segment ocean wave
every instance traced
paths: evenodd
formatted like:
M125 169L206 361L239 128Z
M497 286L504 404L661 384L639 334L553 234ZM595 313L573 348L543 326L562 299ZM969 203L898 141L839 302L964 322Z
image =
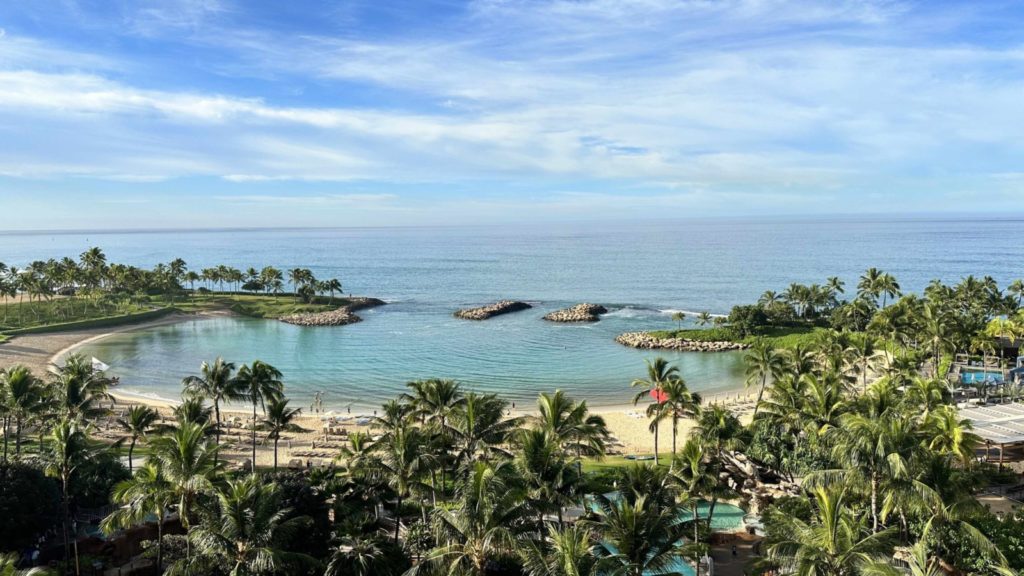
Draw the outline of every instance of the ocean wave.
M700 315L704 311L694 311L682 309L677 309L669 308L667 309L661 309L658 311L662 314L671 316L673 314L680 312L684 314L688 317L695 317ZM710 317L727 317L727 314L710 313Z

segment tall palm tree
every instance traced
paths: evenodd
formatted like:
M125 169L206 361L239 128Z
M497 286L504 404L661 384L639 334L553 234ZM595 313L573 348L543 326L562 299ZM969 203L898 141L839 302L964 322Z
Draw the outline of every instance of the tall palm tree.
M30 369L22 365L15 365L0 373L0 404L4 409L4 440L3 461L7 462L8 450L8 442L7 425L9 421L13 421L15 428L15 453L20 454L21 441L23 426L29 419L33 418L45 407L46 399L46 391L41 381L33 375Z
M465 402L452 413L448 429L453 439L456 448L458 460L464 464L475 461L498 457L505 458L510 454L504 447L521 422L522 418L510 418L506 416L507 402L492 394L467 393L465 397Z
M969 462L974 456L982 441L980 437L972 432L972 424L969 419L961 418L956 408L950 405L943 405L925 415L924 428L925 434L931 438L926 440L928 449L939 454L947 454L955 457L963 463Z
M702 500L708 500L714 503L726 493L718 478L718 466L714 465L700 442L690 439L685 443L677 461L678 467L674 472L674 480L678 486L684 502L689 502L691 510L695 542L699 542L699 506ZM708 520L710 524L713 507L709 512Z
M209 441L206 426L190 422L184 422L167 434L153 438L149 443L150 453L148 460L157 464L170 485L183 526L189 527L193 518L193 507L198 497L211 489L221 469L216 446Z
M599 576L597 559L593 553L593 544L596 535L589 529L581 526L570 526L563 529L550 530L541 541L529 540L525 542L520 551L520 555L526 576Z
M542 529L544 525L543 517L546 513L557 512L561 526L562 509L572 502L579 478L574 467L568 464L561 454L558 444L546 430L539 428L520 430L514 463L521 479L525 484L527 502L538 516L538 528Z
M644 495L632 501L626 499L610 500L600 496L596 519L587 524L600 533L602 540L594 547L594 553L603 567L613 574L625 576L642 576L646 574L680 575L685 573L682 567L683 551L680 544L686 532L686 526L681 520L677 509L671 508L661 509L650 505Z
M756 418L763 396L765 388L769 378L775 379L783 374L785 367L785 360L782 354L775 349L767 340L758 339L744 356L746 381L747 386L759 385L759 390L753 416Z
M239 369L236 379L246 398L251 401L253 410L252 423L252 471L255 475L256 465L256 457L257 437L256 433L257 417L257 408L263 406L265 411L266 403L280 398L283 394L282 373L274 367L257 359L250 365L244 365Z
M698 393L690 391L682 377L667 381L661 390L663 400L660 404L661 410L671 422L672 432L672 459L670 463L670 468L674 467L677 450L678 424L681 419L696 417L700 412L701 397Z
M710 312L706 311L703 311L698 314L697 318L697 322L701 327L706 326L712 323L713 318Z
M262 421L263 428L268 431L268 437L274 440L274 469L278 469L278 445L282 432L300 432L305 430L295 422L301 414L301 408L288 409L288 400L283 398L273 399L268 403L265 417Z
M891 530L873 533L867 529L865 519L855 514L848 504L845 491L819 488L813 492L816 515L809 523L792 516L781 516L778 530L767 539L768 558L779 566L781 575L797 575L846 576L865 573L872 569L880 570L885 564L884 554L888 548L887 544L892 535Z
M50 385L52 396L60 413L67 416L93 418L106 414L108 410L102 406L102 402L111 399L107 391L110 381L103 373L94 369L90 361L76 353L67 358L64 365L58 368Z
M868 269L860 276L857 287L858 293L858 298L869 300L877 304L878 297L881 297L881 286L884 273L878 269L873 267Z
M488 565L498 557L511 555L518 551L526 530L523 520L529 514L520 492L517 488L512 466L508 462L495 463L476 461L468 464L457 489L456 505L453 509L440 508L435 513L435 525L440 545L428 553L424 560L408 573L413 576L422 572L430 573L434 570L443 570L447 573L469 576L487 576Z
M582 456L592 456L601 457L605 452L610 433L603 417L589 412L586 401L577 403L561 390L556 390L553 394L541 393L537 401L538 413L534 420L535 424L549 434L558 447L564 459L575 458L578 464L578 471L582 463Z
M221 422L220 407L222 403L234 400L241 400L246 397L245 392L242 388L240 382L233 377L235 367L234 363L224 361L222 357L218 357L211 363L203 361L200 368L200 375L194 375L184 378L182 382L186 395L201 398L212 401L214 409L216 441L219 445L221 430Z
M219 565L230 567L230 576L244 576L273 573L298 573L315 565L315 560L306 555L286 550L283 545L309 524L309 517L292 516L292 509L282 505L280 488L274 483L267 484L255 474L235 480L230 480L215 492L217 510L199 525L189 531L188 540L195 547L196 555L182 562L181 568L188 573L206 573L212 568Z
M458 381L444 379L431 379L407 383L411 392L403 393L402 398L409 400L415 407L415 412L425 421L436 436L438 462L440 470L442 493L446 484L450 460L448 456L451 440L448 426L452 413L465 404L465 398ZM432 483L435 478L432 471Z
M843 467L838 470L822 471L812 474L812 483L819 478L828 484L834 478L852 485L864 480L868 496L872 532L879 532L881 520L882 491L886 484L905 481L914 482L910 477L911 461L922 451L922 434L916 422L910 419L902 418L890 411L872 411L853 412L842 417L840 426L832 431L832 459Z
M647 379L636 379L631 382L631 387L642 389L634 396L633 403L635 405L645 398L661 395L665 387L674 381L680 379L678 366L671 366L668 361L662 357L656 357L653 362L645 359L647 370ZM653 419L651 427L654 437L654 460L656 466L659 461L658 447L659 439L659 422L670 413L661 409L661 401L657 401L647 408L648 417Z
M686 313L679 311L675 311L677 312L672 313L671 317L673 321L677 322L677 329L681 330L681 326L682 322L686 319Z
M163 473L158 462L147 462L128 479L121 482L114 487L111 500L122 506L116 509L101 522L101 527L108 535L118 529L125 529L147 521L150 515L155 516L157 525L157 559L155 569L156 574L163 574L163 532L165 519L175 499L173 487Z
M1008 285L1007 290L1008 294L1016 299L1016 309L1020 309L1022 305L1022 300L1024 300L1024 280L1016 279Z
M431 461L423 449L427 440L422 430L406 422L389 430L376 444L377 458L374 463L386 483L393 489L396 496L394 541L398 545L402 515L402 503L423 486L422 479Z
M867 390L867 381L869 373L877 368L879 360L878 340L873 336L865 333L858 338L854 340L850 350L851 354L850 359L861 377L862 392Z
M58 479L60 485L62 514L62 532L64 548L65 565L69 567L71 559L71 515L70 510L71 484L74 472L96 452L96 448L87 435L88 427L77 419L64 416L54 425L45 448L46 474Z
M133 472L133 453L137 442L155 430L155 426L160 418L158 412L153 408L142 405L135 405L130 407L124 417L118 418L116 422L117 426L123 430L129 440L128 460L129 464L129 472Z
M400 570L398 560L392 550L387 549L378 538L361 536L357 537L345 536L340 539L337 546L333 549L323 576L388 576L397 575Z

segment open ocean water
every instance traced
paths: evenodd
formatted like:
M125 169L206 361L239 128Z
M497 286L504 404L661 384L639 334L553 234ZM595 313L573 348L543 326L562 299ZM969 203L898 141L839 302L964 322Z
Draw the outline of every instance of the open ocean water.
M431 377L456 378L472 389L499 393L518 403L532 402L538 392L563 389L598 406L629 402L631 380L644 374L644 360L657 354L618 346L612 338L623 331L672 328L671 311L726 313L733 304L753 302L766 288L781 291L791 282L823 282L827 276L840 276L852 292L862 270L874 266L894 274L905 291L919 291L934 277L953 283L968 274L993 276L1002 286L1024 274L1024 219L1004 218L909 218L710 220L453 227L55 233L0 233L0 262L22 266L33 260L78 254L91 246L101 246L110 260L148 267L182 256L193 270L219 264L239 267L310 268L318 278L338 277L348 292L384 298L389 305L359 312L365 321L351 326L306 328L247 318L216 318L115 335L87 346L83 351L111 365L124 390L176 399L182 377L196 371L201 361L220 355L239 364L260 358L283 370L289 396L307 406L314 391L324 391L327 406L372 406L403 391L408 380ZM691 388L711 393L743 386L739 354L661 353L676 362ZM454 319L451 314L456 309L506 298L529 301L536 308L479 322ZM596 324L562 325L540 320L546 312L584 301L604 304L612 311Z

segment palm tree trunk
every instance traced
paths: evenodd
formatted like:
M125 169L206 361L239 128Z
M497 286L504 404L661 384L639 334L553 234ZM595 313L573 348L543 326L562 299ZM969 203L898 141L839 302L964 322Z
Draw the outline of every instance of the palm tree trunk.
M161 515L157 522L158 528L157 551L156 574L158 576L162 574L163 554L163 544L162 540L164 519L163 516L163 511L162 509L157 512Z
M129 462L129 470L130 474L133 473L133 452L135 445L136 441L133 435L130 445L128 454Z
M276 471L278 468L278 450L279 436L275 436L274 443L274 470Z
M879 480L876 472L872 472L871 477L871 490L870 501L872 520L872 529L873 533L877 533L879 528L878 507L877 497L878 497Z
M402 496L398 496L397 498L395 514L395 525L394 540L396 547L398 544L399 538L400 520L402 500Z
M656 420L654 431L654 462L656 467L659 463L658 448L659 433L660 425Z
M678 420L678 416L675 414L673 414L672 421L673 426L672 433L672 459L670 463L670 471L674 468L677 450L676 448L677 444Z
M256 424L257 412L256 414L257 405L255 401L253 403L252 437L252 459L251 470L252 474L255 474L256 468Z
M8 458L8 428L9 420L6 416L2 419L3 427L3 461L6 465Z
M16 455L20 455L20 441L22 429L22 420L21 416L17 416L15 424L16 424L16 432L15 430L16 438ZM5 437L6 435L6 429L5 431Z
M758 394L757 401L755 405L755 409L753 413L752 418L756 418L757 413L760 407L761 402L766 385L767 375L763 375L761 385Z
M221 431L221 418L219 408L219 400L215 400L215 419L216 423L215 436L215 444L219 447L219 443Z
M67 477L62 478L62 508L63 514L62 529L64 550L65 570L70 564L71 558L69 532L70 514L68 500L68 486Z

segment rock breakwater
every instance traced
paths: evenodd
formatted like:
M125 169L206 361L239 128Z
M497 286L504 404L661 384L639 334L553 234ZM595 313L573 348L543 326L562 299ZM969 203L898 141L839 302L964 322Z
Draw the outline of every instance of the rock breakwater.
M532 308L532 305L519 301L503 300L493 304L476 308L456 310L453 315L458 318L473 320L484 320L499 315Z
M598 321L600 315L609 312L603 305L585 303L581 303L569 308L558 310L545 315L543 319L554 322L591 322Z
M704 341L679 338L659 338L648 332L627 332L616 337L616 342L626 346L642 349L665 349L679 351L708 352L719 352L741 350L749 348L746 344L728 341Z
M375 298L360 297L351 299L349 304L330 311L310 313L301 313L284 316L278 319L282 322L302 326L342 326L362 321L361 317L357 315L354 311L386 304L382 300Z

